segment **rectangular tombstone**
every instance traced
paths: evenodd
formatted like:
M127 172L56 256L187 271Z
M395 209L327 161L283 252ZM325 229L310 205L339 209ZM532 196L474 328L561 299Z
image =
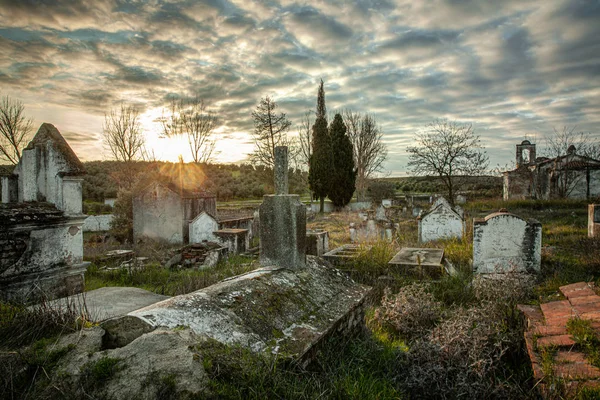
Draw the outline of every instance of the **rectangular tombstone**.
M592 238L595 237L600 237L600 204L588 204L588 237Z
M444 249L424 248L402 248L388 263L391 269L406 275L415 276L422 278L426 277L435 278L439 278L443 273L443 268L442 263L444 255Z
M541 266L541 255L542 225L537 220L531 219L527 220L510 213L503 208L499 212L491 214L482 219L474 219L473 224L473 269L475 273L530 272L540 272Z
M298 195L265 195L260 208L260 263L264 266L274 266L291 268L304 266L306 258L306 207L301 203Z

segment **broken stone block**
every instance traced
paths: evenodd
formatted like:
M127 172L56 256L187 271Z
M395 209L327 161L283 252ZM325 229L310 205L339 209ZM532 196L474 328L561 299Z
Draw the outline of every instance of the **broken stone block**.
M362 246L351 244L347 244L336 248L324 254L323 257L325 259L335 266L342 266L351 263L363 254L370 250L371 246Z
M511 271L520 272L540 272L541 266L541 253L542 227L541 223L533 219L525 219L510 213L505 208L500 211L489 215L482 219L473 219L473 269L475 273L499 273Z
M127 314L139 319L153 327L169 327L187 326L196 334L206 336L225 344L242 346L257 352L266 352L297 361L306 366L314 356L317 349L333 335L351 335L362 329L365 301L371 288L354 282L345 274L322 263L319 258L308 256L305 268L262 268L224 281L192 293L175 297Z

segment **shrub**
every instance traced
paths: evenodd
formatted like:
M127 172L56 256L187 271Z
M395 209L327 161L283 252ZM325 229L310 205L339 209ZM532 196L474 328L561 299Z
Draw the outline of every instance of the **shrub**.
M442 304L436 300L432 294L427 291L429 285L423 284L415 283L401 288L398 293L393 295L386 289L380 306L375 312L375 320L385 329L390 331L396 336L406 339L413 339L424 336L442 317Z
M450 317L433 329L429 336L412 343L411 348L401 359L404 368L399 368L399 379L401 386L406 388L412 398L522 398L526 397L521 388L513 383L512 370L506 367L502 360L508 355L520 350L522 342L520 328L507 329L503 312L495 303L488 302L481 305L455 310Z

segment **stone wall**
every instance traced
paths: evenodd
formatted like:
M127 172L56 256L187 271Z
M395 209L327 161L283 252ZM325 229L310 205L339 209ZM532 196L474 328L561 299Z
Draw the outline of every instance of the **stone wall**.
M110 225L114 217L112 214L105 214L107 215L88 216L85 220L83 226L83 232L96 232L107 231L110 229Z
M600 237L600 204L588 204L588 237L592 238L593 237Z
M473 224L473 268L475 273L498 273L510 271L529 272L539 272L541 267L541 257L542 225L534 219L527 220L509 213L504 209L499 212L491 214L483 219L474 219Z
M179 244L184 243L184 232L183 209L181 199L179 195L162 185L157 183L153 183L133 199L133 223L134 241L146 237L157 240L164 240L170 243Z

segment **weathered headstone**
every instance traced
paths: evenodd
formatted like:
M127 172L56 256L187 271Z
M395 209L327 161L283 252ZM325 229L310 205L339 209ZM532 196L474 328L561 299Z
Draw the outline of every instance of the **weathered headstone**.
M521 272L539 272L541 268L541 252L542 224L532 218L527 220L510 213L505 208L500 211L489 215L482 219L473 219L473 268L475 273L499 273L512 271Z
M313 230L307 230L306 237L307 235L306 242L307 247L306 254L308 255L321 256L329 251L329 232L321 229L317 229Z
M600 237L600 204L588 204L588 237Z
M260 263L264 266L274 266L290 268L301 267L305 265L306 255L306 208L300 201L299 195L288 195L287 175L288 171L287 160L287 147L278 145L275 149L275 195L264 195L260 210L260 238L261 242L260 255Z
M418 237L420 242L425 242L447 238L462 238L465 228L465 223L462 210L458 207L452 207L443 197L439 197L429 211L421 214L418 218Z
M357 235L357 231L354 223L350 223L349 227L350 241L352 243L353 243L357 242L358 238Z

